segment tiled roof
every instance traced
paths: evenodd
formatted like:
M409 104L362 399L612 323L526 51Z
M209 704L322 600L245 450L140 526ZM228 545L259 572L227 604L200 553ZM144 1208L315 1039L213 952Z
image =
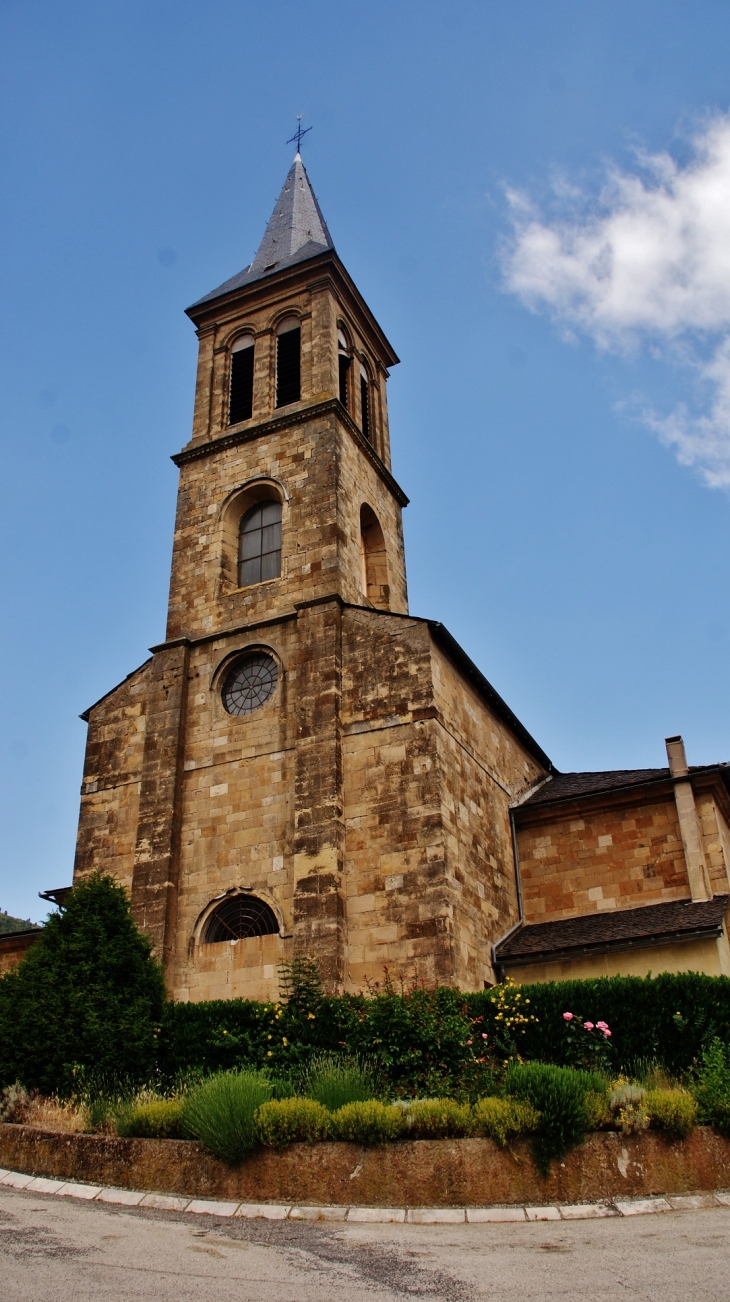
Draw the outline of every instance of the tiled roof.
M335 248L300 155L296 154L253 262L242 271L193 304L193 309L266 276Z
M722 895L705 902L673 901L631 909L605 911L549 922L524 925L496 947L495 956L498 962L536 960L588 949L619 948L637 946L661 939L685 939L694 934L717 935L721 929L728 901L728 895Z
M611 791L670 780L670 769L664 768L566 773L556 773L525 802L523 806L545 805ZM718 769L725 770L730 778L730 764L689 766L690 775L700 774Z

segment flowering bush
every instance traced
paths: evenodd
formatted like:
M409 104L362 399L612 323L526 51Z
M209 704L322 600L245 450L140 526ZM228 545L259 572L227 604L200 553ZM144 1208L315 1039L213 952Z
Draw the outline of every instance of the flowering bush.
M650 1120L645 1104L647 1092L643 1087L631 1083L624 1077L620 1077L614 1084L610 1092L609 1099L610 1108L617 1125L624 1134L635 1133L648 1128Z
M566 1065L585 1070L600 1072L608 1072L611 1060L610 1043L612 1033L605 1021L592 1022L567 1011L562 1014L566 1038L564 1057Z
M537 1023L538 1019L529 1009L530 1001L509 977L499 986L491 993L490 1000L493 1006L493 1031L494 1049L499 1059L504 1063L521 1060L519 1052L523 1038L529 1026Z

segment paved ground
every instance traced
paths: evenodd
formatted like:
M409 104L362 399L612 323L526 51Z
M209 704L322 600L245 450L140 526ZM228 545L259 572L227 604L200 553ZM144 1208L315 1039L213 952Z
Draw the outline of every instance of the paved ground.
M438 1302L533 1302L602 1302L619 1298L634 1302L726 1302L730 1294L730 1207L597 1221L441 1226L323 1224L227 1220L104 1205L1 1189L0 1194L0 1294L4 1302L228 1302L396 1302L423 1298Z

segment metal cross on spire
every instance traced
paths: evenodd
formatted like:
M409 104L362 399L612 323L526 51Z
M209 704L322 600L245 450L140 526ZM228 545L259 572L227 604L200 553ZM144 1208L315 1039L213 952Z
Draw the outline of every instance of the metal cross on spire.
M297 114L297 121L298 124L296 133L286 142L289 143L296 141L297 145L297 153L300 153L301 149L301 141L304 135L311 131L312 127L302 129L301 124L301 120L304 114Z

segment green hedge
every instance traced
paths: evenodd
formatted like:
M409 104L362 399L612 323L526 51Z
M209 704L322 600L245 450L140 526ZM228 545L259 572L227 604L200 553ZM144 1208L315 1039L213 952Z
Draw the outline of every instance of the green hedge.
M671 1073L680 1075L687 1071L714 1037L730 1043L730 979L690 972L649 977L615 977L526 985L519 987L524 998L530 998L530 1011L539 1019L525 1028L520 1047L521 1057L566 1065L567 1040L562 1015L567 1011L594 1022L604 1020L612 1030L611 1047L612 1064L617 1071L631 1072L637 1064L655 1059ZM488 991L466 997L472 1015L483 1011L488 1030L492 1007Z
M375 1059L393 1089L406 1095L450 1092L457 1097L474 1097L488 1093L492 1052L502 1059L511 1047L521 1058L568 1065L569 1045L562 1013L569 1011L586 1020L607 1022L612 1031L610 1054L611 1070L631 1072L640 1063L655 1060L673 1074L683 1075L715 1036L730 1044L730 979L691 973L648 978L620 977L519 986L523 1009L529 1000L529 1019L513 1033L514 1045L504 1044L504 1032L496 1019L494 991L465 995L451 988L419 989L403 994L387 991L368 996L317 997L308 1008L237 1000L167 1005L162 1020L160 1069L165 1079L190 1070L221 1070L247 1064L280 1072L300 1068L314 1052L345 1052Z
M505 1062L517 1059L582 1066L575 1056L589 1034L574 1020L569 1034L563 1015L609 1025L612 1033L605 1070L631 1074L653 1060L673 1075L684 1076L713 1040L730 1046L730 979L691 973L644 978L618 977L511 987L468 994L446 987L398 990L389 982L369 994L325 996L313 960L299 959L283 969L281 1003L263 1003L239 999L201 1003L165 1003L161 971L150 955L150 942L136 931L125 893L108 878L96 877L74 889L61 913L52 917L20 966L0 979L0 1087L16 1080L47 1093L77 1091L94 1080L170 1084L182 1078L253 1067L285 1082L300 1078L312 1058L332 1053L373 1064L385 1090L400 1097L448 1096L465 1102L494 1093Z

